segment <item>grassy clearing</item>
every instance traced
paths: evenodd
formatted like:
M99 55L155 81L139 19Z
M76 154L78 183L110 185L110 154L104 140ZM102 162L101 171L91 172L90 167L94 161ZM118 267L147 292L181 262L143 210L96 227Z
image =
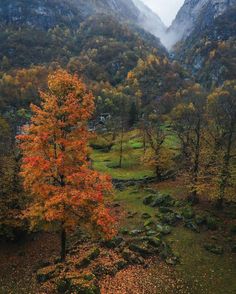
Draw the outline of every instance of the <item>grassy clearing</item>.
M236 293L236 261L235 254L231 253L228 239L229 235L225 232L224 215L219 216L222 225L220 230L214 231L204 230L197 234L186 228L182 224L172 228L172 233L166 238L172 245L173 250L181 256L181 263L174 268L180 278L184 280L186 284L186 288L183 293L200 294L231 294ZM154 223L158 223L158 209L143 205L143 199L151 193L147 188L155 189L161 193L170 194L176 199L180 200L185 198L187 194L185 186L179 181L173 182L165 182L154 185L150 187L131 187L127 188L123 191L116 191L115 198L115 202L119 203L125 212L123 219L119 222L121 227L129 230L138 229L142 229L144 225L144 221L141 216L144 212L150 214ZM107 153L96 150L93 153L94 167L100 171L110 174L113 178L122 179L141 179L147 176L152 176L155 174L149 168L143 165L140 159L143 155L142 140L136 131L134 131L125 135L124 154L124 160L122 168L114 168L117 164L119 160L119 145L117 144ZM205 250L204 244L212 242L222 246L224 249L224 255L215 255ZM179 146L178 138L167 128L167 137L165 143L167 147L177 150ZM205 209L205 213L210 213L217 214L212 207L205 207L200 206L193 209L201 212ZM231 236L231 244L236 242L236 236ZM153 272L156 276L155 269L153 267ZM178 211L177 207L174 211Z
M93 164L94 168L102 172L106 173L110 175L115 179L141 179L145 177L152 177L155 173L148 167L143 165L142 160L144 153L142 139L141 139L137 130L136 130L125 133L124 139L123 150L124 148L122 168L118 168L119 159L120 153L119 137L116 143L112 148L110 152L105 152L101 150L93 150L92 156ZM97 141L102 141L99 137Z
M94 143L98 146L100 145L101 149L93 150L91 157L93 161L93 165L96 170L106 173L110 175L115 179L141 179L146 177L150 177L154 176L154 171L147 166L143 164L142 160L144 155L143 140L138 130L132 130L124 134L123 153L123 159L122 168L117 167L119 163L120 150L119 137L116 139L116 143L109 152L105 152L102 148L106 142L106 136L98 136L96 141ZM170 129L166 128L166 132L167 136L165 141L165 145L169 148L174 150L178 150L179 146L179 141L175 134L172 133ZM145 147L149 148L148 143Z
M174 267L180 278L184 280L191 294L231 294L236 293L236 261L235 254L231 254L228 240L230 236L225 231L224 227L216 231L202 231L198 233L193 232L182 225L178 225L172 228L172 233L165 238L172 244L173 251L181 256L181 263ZM150 214L154 222L158 224L158 219L156 216L158 213L158 209L143 205L143 199L151 193L144 188L131 187L123 191L117 191L115 201L121 205L127 212L137 213L131 218L127 214L121 222L121 227L130 230L143 228L144 221L141 217L142 213L146 212ZM183 197L184 193L184 188L176 186L173 181L172 183L160 183L154 187L161 193L170 193L174 198L179 199ZM224 255L216 255L209 252L204 249L204 243L214 242L224 247ZM196 211L200 208L196 207ZM208 207L208 211L212 209Z
M147 167L142 165L140 159L141 154L140 150L133 150L125 154L123 161L122 168L117 168L119 161L119 154L115 150L108 153L104 153L100 151L96 150L92 153L93 165L96 170L97 170L110 175L115 179L141 179L145 177L150 177L154 175L154 172Z

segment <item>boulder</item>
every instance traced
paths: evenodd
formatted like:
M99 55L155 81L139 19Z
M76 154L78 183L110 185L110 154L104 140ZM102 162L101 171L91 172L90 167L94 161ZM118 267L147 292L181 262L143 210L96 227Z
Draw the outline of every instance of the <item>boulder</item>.
M153 220L148 219L148 221L147 219L144 223L144 227L146 227L144 228L149 227L154 224Z
M152 207L165 206L165 207L170 206L174 205L173 204L173 200L171 196L169 195L163 194L161 194L157 196L156 195L155 199L152 204Z
M88 271L82 273L78 271L70 271L65 273L64 277L59 277L54 280L55 284L56 284L58 293L73 293L96 294L100 293L100 292L97 281L95 276L92 272Z
M141 219L150 219L151 217L152 216L148 213L143 213L141 217L143 218Z
M159 248L161 244L162 243L160 239L156 237L147 237L146 239L150 245L156 248Z
M122 253L122 256L124 259L125 260L129 263L131 264L135 264L137 261L137 256L129 249L125 248Z
M96 282L95 284L94 281L87 281L81 278L79 279L75 279L71 280L70 287L70 293L88 294L100 294L100 290Z
M91 272L88 272L83 274L83 279L87 281L91 281L96 279L95 275Z
M162 213L172 213L173 211L173 210L167 207L161 206L160 208L159 206L159 211Z
M53 265L49 266L39 269L36 274L37 280L39 282L45 282L52 278L57 274L58 270L58 266L56 265Z
M157 231L153 230L149 230L146 232L146 236L154 236L158 234Z
M194 222L190 220L187 220L185 223L185 227L193 231L194 232L200 233L200 230L197 224Z
M118 270L121 270L127 267L128 263L127 261L123 259L120 259L116 261L114 265Z
M124 240L121 236L117 236L115 237L110 240L108 240L102 241L102 245L108 248L115 248L119 246ZM128 231L127 232L128 234Z
M154 200L154 196L152 195L150 195L146 197L143 199L143 204L146 205L151 205Z
M170 256L172 257L167 257L165 260L166 263L170 265L175 265L179 262L179 258L175 256Z
M195 215L194 210L190 207L184 207L186 208L182 209L181 214L185 219L192 219L194 216Z
M131 231L130 230L130 235L133 236L137 236L143 233L143 231L139 229L135 229Z
M98 278L100 278L105 275L115 275L118 271L117 267L116 267L112 265L110 265L98 264L93 270L93 274Z
M197 225L202 225L206 223L206 216L205 215L197 214L195 217L195 221Z
M175 213L174 213L168 212L170 213L167 213L163 215L162 214L161 221L166 224L173 225L178 221L178 218L177 218Z
M138 245L134 243L131 243L129 247L130 250L139 254L142 256L147 256L152 254L151 250L145 245L147 244L140 244Z
M164 225L158 224L156 227L158 231L159 232L163 234L163 235L167 235L171 233L171 229L168 225Z
M87 253L85 257L81 258L76 264L75 267L78 269L82 269L80 268L86 267L94 260L100 255L100 249L96 247L94 248L93 248Z

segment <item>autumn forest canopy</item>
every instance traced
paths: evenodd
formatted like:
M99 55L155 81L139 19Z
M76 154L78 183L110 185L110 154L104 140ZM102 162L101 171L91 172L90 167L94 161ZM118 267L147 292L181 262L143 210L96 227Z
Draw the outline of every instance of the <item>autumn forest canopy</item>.
M217 4L215 0L201 1L186 1L170 28L166 29L158 16L138 0L93 1L71 0L32 1L24 0L5 0L0 3L0 262L0 293L63 293L116 294L235 293L236 255L236 11L236 2Z

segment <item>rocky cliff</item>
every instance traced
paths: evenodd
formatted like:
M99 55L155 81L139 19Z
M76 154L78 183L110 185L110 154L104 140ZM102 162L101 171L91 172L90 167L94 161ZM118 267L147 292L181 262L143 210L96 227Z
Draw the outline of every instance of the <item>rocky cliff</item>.
M183 5L169 29L168 28L167 35L165 41L165 45L170 48L177 42L181 40L188 38L194 30L203 31L213 24L215 19L236 5L236 0L186 0Z
M134 24L152 33L159 38L166 28L158 16L149 9L139 0L88 0L36 0L32 1L26 0L0 0L0 26L8 25L19 26L26 26L35 27L39 29L48 29L56 26L57 25L64 25L72 27L79 27L80 23L88 17L92 15L101 13L111 15L115 17L119 20Z

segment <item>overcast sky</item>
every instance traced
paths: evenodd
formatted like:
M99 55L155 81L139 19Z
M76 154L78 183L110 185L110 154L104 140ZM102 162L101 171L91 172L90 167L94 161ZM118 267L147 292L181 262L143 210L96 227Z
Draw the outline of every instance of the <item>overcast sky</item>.
M175 17L180 7L183 5L184 1L185 0L141 0L160 16L164 23L168 26L170 25L172 21Z

